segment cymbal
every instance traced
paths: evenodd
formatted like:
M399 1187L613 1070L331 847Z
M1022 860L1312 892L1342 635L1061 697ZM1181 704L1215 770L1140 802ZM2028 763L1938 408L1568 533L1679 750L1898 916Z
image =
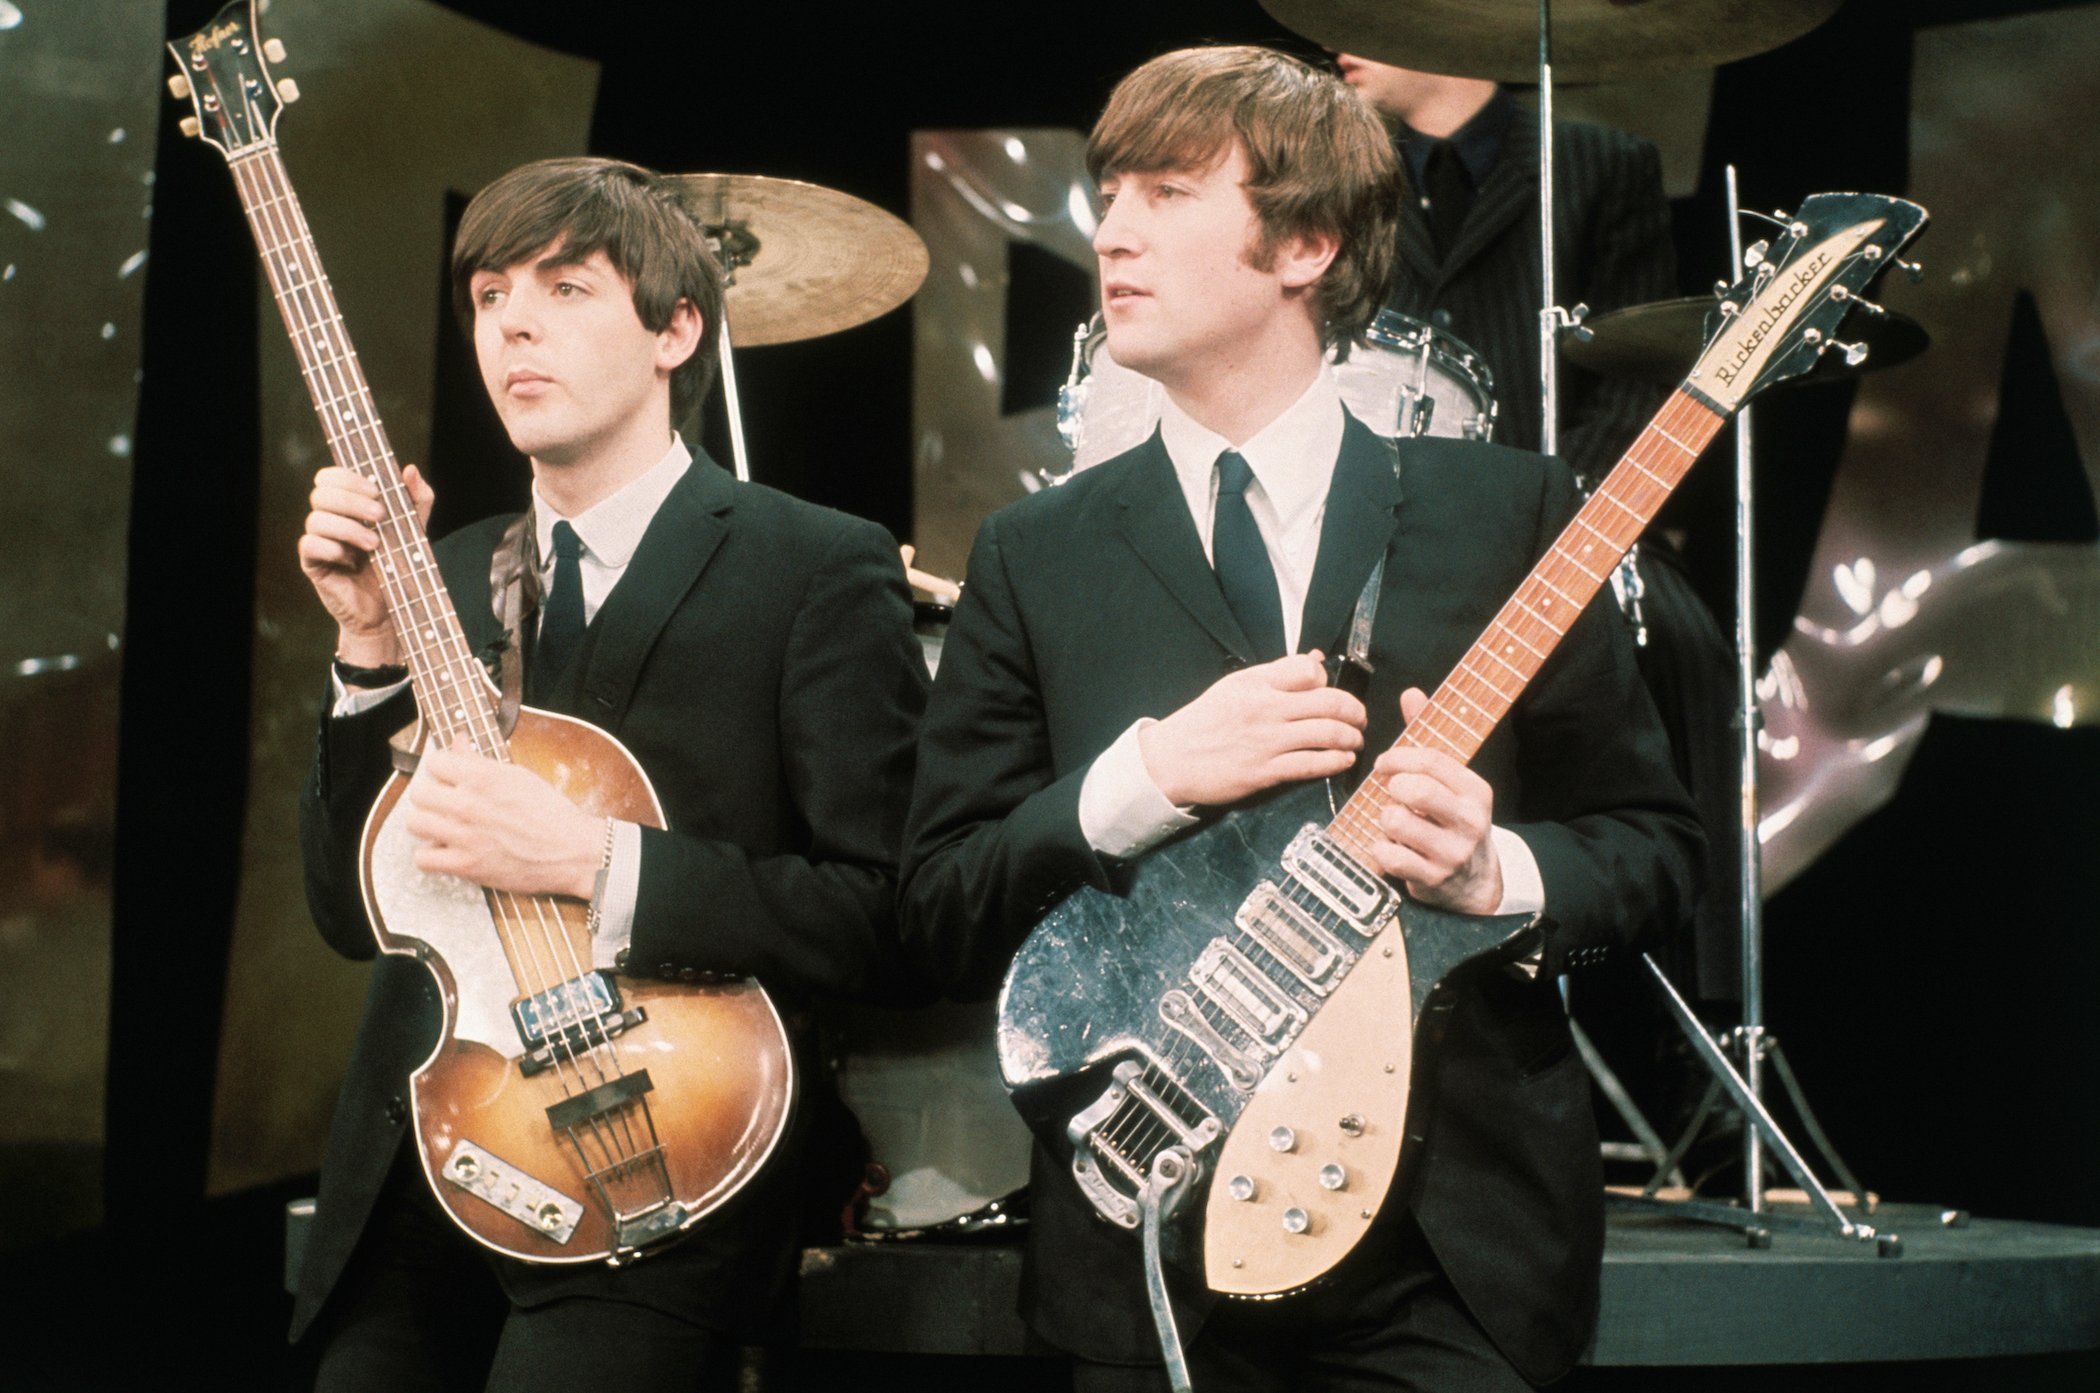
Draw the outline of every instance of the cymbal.
M1592 336L1586 340L1570 334L1562 348L1568 361L1607 376L1674 382L1686 377L1706 340L1705 321L1717 302L1704 296L1647 303L1615 310L1586 322ZM1819 381L1894 366L1916 357L1930 345L1929 333L1915 320L1893 310L1879 317L1859 310L1847 317L1835 337L1867 345L1868 357L1856 367L1845 367L1842 354L1828 354L1799 381Z
M1836 11L1840 0L1585 0L1551 0L1552 69L1558 82L1597 82L1712 66L1766 51L1816 28ZM1534 82L1538 73L1538 0L1260 0L1263 8L1285 27L1330 49L1420 71L1511 82Z
M726 315L733 347L744 347L793 342L833 333L871 320L908 300L926 277L929 261L924 243L908 224L873 204L847 194L805 182L764 176L702 173L672 176L729 268Z

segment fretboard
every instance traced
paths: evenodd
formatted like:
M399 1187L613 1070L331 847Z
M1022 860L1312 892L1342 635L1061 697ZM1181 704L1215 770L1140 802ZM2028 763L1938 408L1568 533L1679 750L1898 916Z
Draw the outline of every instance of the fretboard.
M374 527L381 540L373 558L407 657L419 709L431 738L442 744L467 735L484 754L502 758L506 753L484 672L471 653L404 482L277 147L266 145L229 160L239 194L334 461L376 483L386 514Z
M1464 764L1470 762L1726 420L1681 390L1674 393L1560 535L1394 745L1441 750ZM1392 800L1381 780L1366 780L1340 811L1328 830L1362 855L1375 838L1379 816Z

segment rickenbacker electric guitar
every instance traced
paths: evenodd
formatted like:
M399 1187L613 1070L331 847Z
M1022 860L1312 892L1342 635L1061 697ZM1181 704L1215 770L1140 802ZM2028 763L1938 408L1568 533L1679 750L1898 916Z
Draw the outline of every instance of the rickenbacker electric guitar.
M1416 1139L1406 1134L1411 1081L1436 1038L1456 979L1521 956L1536 939L1523 917L1463 917L1410 902L1375 870L1366 850L1389 795L1369 781L1338 807L1325 784L1304 785L1244 806L1145 855L1123 895L1084 888L1056 906L1022 945L1001 992L997 1040L1003 1078L1023 1116L1068 1162L1079 1187L1103 1218L1146 1234L1168 1265L1200 1270L1213 1291L1256 1298L1300 1289L1330 1271L1364 1234ZM1894 197L1844 193L1810 196L1769 248L1753 248L1748 275L1720 293L1697 364L1397 741L1471 760L1727 418L1759 389L1810 369L1824 351L1864 352L1831 337L1847 310L1883 311L1859 296L1925 222L1925 209Z
M464 1232L491 1249L529 1262L624 1262L683 1233L739 1190L763 1165L786 1131L796 1078L784 1024L765 992L750 980L688 984L641 982L593 970L585 904L565 897L504 894L416 869L401 802L410 780L396 772L371 811L361 843L362 893L381 951L421 959L439 984L444 1020L436 1050L410 1078L414 1134L425 1172L440 1203ZM249 0L235 0L198 33L169 45L178 69L168 86L195 107L182 126L225 155L335 461L378 483L386 511L373 560L407 650L423 748L467 737L483 755L531 768L586 811L663 827L662 810L643 770L615 738L567 716L523 708L507 739L500 725L498 690L468 645L403 482L275 142L276 119L297 88L268 71L284 55L277 40L258 41Z

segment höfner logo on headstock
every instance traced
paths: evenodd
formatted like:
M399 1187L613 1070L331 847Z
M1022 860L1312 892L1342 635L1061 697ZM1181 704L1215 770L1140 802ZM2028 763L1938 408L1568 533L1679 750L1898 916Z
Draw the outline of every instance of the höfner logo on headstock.
M234 21L212 26L190 37L188 44L193 55L201 55L215 50L224 45L227 40L242 37L244 27Z

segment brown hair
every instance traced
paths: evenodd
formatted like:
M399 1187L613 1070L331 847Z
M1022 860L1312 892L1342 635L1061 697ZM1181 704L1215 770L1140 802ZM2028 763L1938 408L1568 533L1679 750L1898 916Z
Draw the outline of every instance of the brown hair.
M630 285L636 316L653 333L666 328L679 301L689 302L703 319L703 332L694 353L671 374L671 420L692 440L697 439L698 411L712 383L723 303L722 275L701 226L670 178L633 164L601 158L579 157L536 161L509 172L482 189L465 208L450 261L454 311L471 334L474 311L470 283L476 271L499 270L536 254L559 241L563 260L581 260L600 250Z
M1313 289L1324 342L1344 352L1361 337L1385 299L1393 267L1401 191L1390 135L1369 104L1338 78L1284 54L1263 48L1223 46L1177 50L1151 60L1120 81L1087 142L1087 169L1096 182L1115 173L1205 167L1224 157L1236 139L1250 168L1244 186L1261 225L1263 238L1250 257L1260 265L1283 237L1325 233L1338 238L1338 254Z

